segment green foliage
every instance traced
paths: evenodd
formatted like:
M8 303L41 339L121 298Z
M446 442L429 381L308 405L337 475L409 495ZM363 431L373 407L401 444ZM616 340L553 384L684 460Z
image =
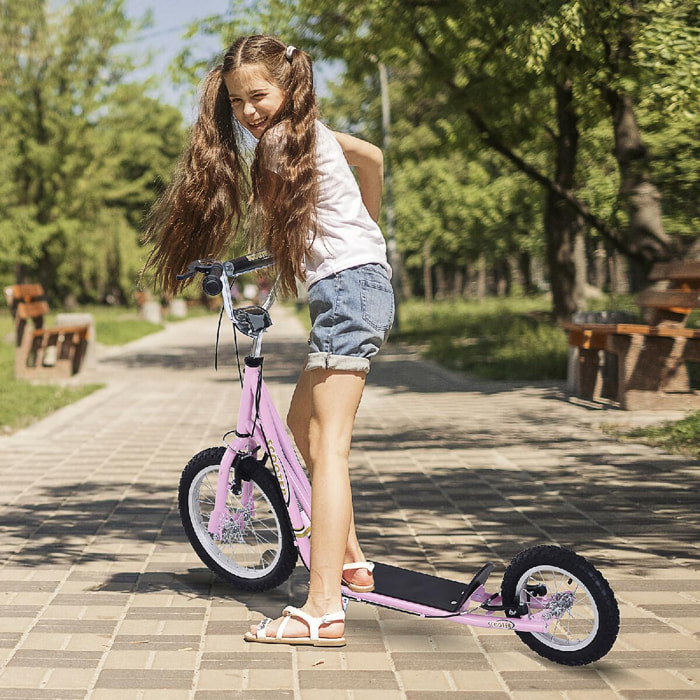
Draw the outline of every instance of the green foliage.
M698 459L700 455L700 412L695 412L678 421L665 422L660 425L636 429L622 433L612 426L606 426L606 430L619 439L629 442L642 442L673 453L682 454Z
M164 326L161 324L157 324L138 318L131 318L115 321L111 321L107 320L96 323L96 332L98 340L101 344L113 346L126 344L142 337L162 330Z
M144 85L128 85L122 81L133 63L119 48L134 29L124 14L123 0L83 0L59 4L37 1L4 0L0 4L0 74L4 83L0 98L0 135L6 155L0 164L0 281L8 283L18 279L42 282L53 302L73 295L83 300L102 300L109 296L129 303L141 263L138 226L148 205L158 193L182 144L182 117L175 108L164 106L146 96Z
M397 241L406 258L407 267L421 268L423 245L429 241L432 263L463 266L483 255L488 262L495 262L514 252L541 252L541 239L531 233L536 231L541 205L539 194L521 173L506 172L495 176L488 173L488 158L467 163L459 153L450 156L429 158L419 162L406 160L397 166L394 182L395 186Z
M421 302L412 301L402 305L401 332L392 336L393 342L407 342L418 345L426 357L433 359L450 368L462 370L484 378L518 380L565 379L568 349L565 333L546 311L550 301L545 297L524 299L489 299L480 301L437 302L429 306Z
M378 60L391 70L392 147L387 156L393 167L398 244L414 277L420 276L428 241L431 263L463 265L484 254L491 263L522 250L541 254L544 248L542 180L555 178L558 132L554 100L556 85L573 85L573 114L580 136L572 195L610 230L626 231L628 213L614 143L610 93L630 95L651 158L647 161L651 176L664 198L664 228L670 235L690 241L698 235L698 93L700 89L699 10L696 0L619 0L603 5L593 0L537 0L479 3L474 0L439 0L429 3L398 3L393 0L332 0L262 0L254 4L238 0L227 15L208 21L206 29L229 41L241 33L264 31L278 34L318 57L342 62L347 69L323 112L337 126L381 143ZM485 133L479 119L491 130Z

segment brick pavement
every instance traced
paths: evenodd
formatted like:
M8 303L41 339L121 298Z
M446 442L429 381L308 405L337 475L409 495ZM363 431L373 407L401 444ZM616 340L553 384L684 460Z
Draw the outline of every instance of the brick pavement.
M700 464L638 445L616 443L595 428L600 421L645 420L647 416L573 405L556 385L511 385L473 381L391 348L374 365L358 419L352 468L359 531L369 557L467 581L485 559L497 563L491 582L495 588L505 565L521 548L541 542L572 547L592 559L614 585L622 611L621 636L609 656L583 670L560 667L539 658L510 633L426 620L355 603L348 608L347 647L339 650L251 646L242 641L242 632L262 615L276 615L284 604L302 602L308 577L300 566L285 586L266 594L240 594L214 579L192 552L182 532L176 508L176 488L181 469L192 454L219 441L233 421L238 393L228 342L222 351L219 373L212 371L214 318L175 323L165 331L102 356L98 375L108 387L21 432L0 438L0 553L0 698L106 700L111 698L184 699L243 698L460 700L626 698L630 700L700 698L700 592L698 486ZM280 308L267 341L266 377L277 405L286 407L305 350L301 327Z

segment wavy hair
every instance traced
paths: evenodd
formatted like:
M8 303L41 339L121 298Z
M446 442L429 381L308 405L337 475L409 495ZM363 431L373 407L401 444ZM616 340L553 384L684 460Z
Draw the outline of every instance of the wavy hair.
M183 287L176 277L192 259L220 256L240 231L245 216L249 214L249 243L265 247L273 254L279 274L282 292L296 296L296 278L305 279L303 263L310 235L316 236L316 206L318 195L318 173L316 167L316 120L318 112L313 86L313 71L310 56L299 49L287 51L287 46L275 37L259 35L239 38L227 51L222 62L207 74L201 92L199 116L191 131L189 143L164 194L155 204L147 220L146 240L154 245L144 269L153 268L156 285L173 294ZM249 173L240 154L242 129L233 114L223 77L250 63L260 65L266 79L284 91L283 101L257 145Z

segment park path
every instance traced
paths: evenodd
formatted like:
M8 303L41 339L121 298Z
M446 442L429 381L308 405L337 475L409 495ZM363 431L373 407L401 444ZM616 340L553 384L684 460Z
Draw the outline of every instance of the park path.
M103 354L95 377L107 387L14 435L0 437L0 699L181 699L246 698L426 700L671 699L700 698L700 463L639 445L618 443L597 430L601 421L646 420L646 415L594 409L569 402L559 386L476 381L419 360L404 350L389 347L374 365L358 418L352 467L358 526L368 557L466 581L486 559L497 564L491 582L495 589L506 564L524 546L556 542L590 557L610 581L620 601L622 624L618 643L603 661L582 669L561 668L534 655L511 633L430 621L354 603L349 606L346 649L320 650L245 645L241 636L251 621L278 614L284 604L302 602L308 577L300 566L285 586L265 595L240 594L214 579L192 552L178 522L176 491L180 470L193 453L217 443L233 422L238 393L229 333L224 332L218 373L213 370L214 317L174 323L160 333ZM278 307L266 344L266 378L275 401L284 410L305 352L303 328L287 310Z

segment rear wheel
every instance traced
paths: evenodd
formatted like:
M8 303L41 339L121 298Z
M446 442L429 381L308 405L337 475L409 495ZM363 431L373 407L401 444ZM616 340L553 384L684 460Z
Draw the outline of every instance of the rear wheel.
M525 644L542 656L558 663L574 666L588 664L606 655L615 642L619 629L619 611L615 597L605 578L584 558L569 550L553 546L538 546L523 551L515 557L505 572L502 584L502 596L505 603L514 607L521 603L527 605L530 616L541 612L550 622L547 633L516 632Z
M225 521L221 538L216 537L208 532L207 528L215 500L220 464L225 452L225 447L206 449L193 457L182 472L179 489L179 506L182 523L190 543L206 566L238 590L265 591L280 585L290 576L296 564L297 554L285 504L274 476L260 464L247 467L240 494L236 495L233 488L234 469L230 472Z

